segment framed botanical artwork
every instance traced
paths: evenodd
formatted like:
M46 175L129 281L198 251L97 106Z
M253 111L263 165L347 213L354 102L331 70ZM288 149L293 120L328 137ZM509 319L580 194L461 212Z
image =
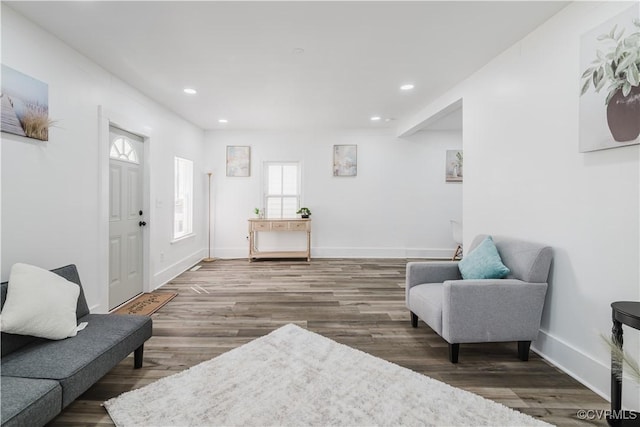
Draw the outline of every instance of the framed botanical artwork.
M231 177L250 177L250 146L227 146L226 159L226 176Z
M463 182L463 150L446 150L446 163L445 167L446 173L446 182Z
M351 177L357 175L357 145L333 145L333 176L342 177Z
M33 78L3 64L1 68L2 82L1 80L0 99L2 104L1 121L1 131L25 137L44 141L48 141L48 130L52 122L49 118L48 105L48 84Z
M640 5L637 1L633 6L590 31L582 35L580 42L580 57L581 89L579 103L579 152L588 152L631 145L640 143Z

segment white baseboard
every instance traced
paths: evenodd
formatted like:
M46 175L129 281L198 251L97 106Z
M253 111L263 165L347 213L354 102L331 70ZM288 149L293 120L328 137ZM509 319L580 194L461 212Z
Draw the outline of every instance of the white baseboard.
M383 248L361 247L322 247L312 249L312 257L321 258L435 258L450 259L454 250L447 249L425 248Z
M451 259L454 249L425 248L374 248L352 247L311 247L311 258L410 258ZM213 248L212 255L217 258L226 259L248 258L248 247L237 247L235 248Z
M154 274L153 281L151 285L153 290L157 289L172 280L179 275L201 260L206 256L206 249L201 249L166 268Z
M248 246L244 247L218 248L212 248L211 254L213 258L227 259L233 259L244 258L248 259Z
M545 331L541 330L536 341L532 345L532 349L544 359L575 379L608 401L610 401L610 361L602 362L583 352L571 344ZM636 411L640 410L640 386L631 379L625 375L623 386L623 408Z

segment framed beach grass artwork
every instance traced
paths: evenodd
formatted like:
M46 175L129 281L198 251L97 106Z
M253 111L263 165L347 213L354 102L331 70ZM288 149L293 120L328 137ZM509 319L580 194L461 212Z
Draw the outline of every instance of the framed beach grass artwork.
M2 73L0 98L1 104L1 131L3 132L48 142L48 129L51 124L48 113L48 85L42 82L3 64L1 69Z

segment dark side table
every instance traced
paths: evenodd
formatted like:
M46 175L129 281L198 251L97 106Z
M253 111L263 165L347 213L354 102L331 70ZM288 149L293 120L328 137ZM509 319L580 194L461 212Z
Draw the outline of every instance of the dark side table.
M612 352L611 369L611 412L607 418L609 425L618 427L627 425L640 426L640 413L628 411L621 412L622 396L622 364L615 361ZM611 303L613 324L612 331L612 342L622 350L623 342L623 335L622 324L626 325L635 329L640 330L640 302L624 301Z

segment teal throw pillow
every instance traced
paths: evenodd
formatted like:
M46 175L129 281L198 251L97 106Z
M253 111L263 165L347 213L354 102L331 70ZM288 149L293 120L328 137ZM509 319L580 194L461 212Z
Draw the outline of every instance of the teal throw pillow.
M509 274L510 270L502 262L499 254L491 236L487 236L483 241L459 262L458 267L463 279L498 279L503 278Z

